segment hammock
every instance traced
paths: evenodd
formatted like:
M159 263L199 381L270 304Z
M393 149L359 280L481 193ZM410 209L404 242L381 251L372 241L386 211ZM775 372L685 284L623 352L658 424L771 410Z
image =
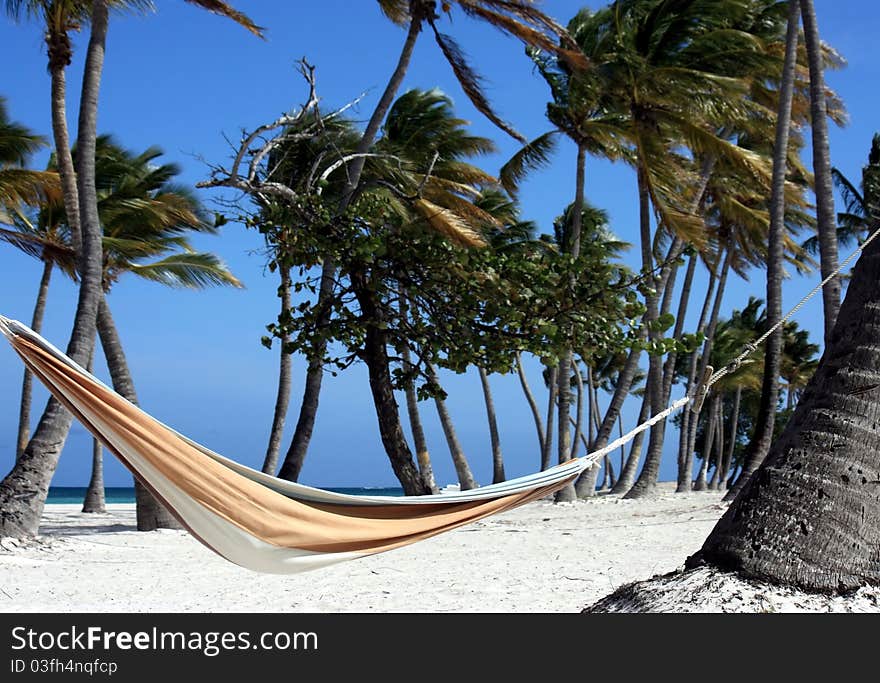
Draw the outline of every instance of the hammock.
M535 474L476 489L425 496L401 497L339 494L275 478L221 456L183 436L126 400L23 324L0 316L0 330L27 366L58 400L159 499L193 536L227 560L251 570L270 573L293 573L398 548L549 495L573 482L621 440L603 449Z

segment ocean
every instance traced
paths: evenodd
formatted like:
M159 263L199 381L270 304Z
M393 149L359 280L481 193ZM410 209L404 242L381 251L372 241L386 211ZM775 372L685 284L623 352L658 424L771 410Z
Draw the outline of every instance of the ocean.
M47 499L47 504L79 504L83 502L87 487L50 487ZM404 491L398 487L327 487L326 490L346 494L357 495L402 496ZM106 503L135 503L134 487L105 487L105 494Z

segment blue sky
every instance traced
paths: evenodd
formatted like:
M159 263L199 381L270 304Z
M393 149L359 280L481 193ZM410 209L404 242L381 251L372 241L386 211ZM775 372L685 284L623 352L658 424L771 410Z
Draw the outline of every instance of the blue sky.
M146 16L118 15L111 20L98 126L135 151L156 144L184 168L182 180L193 185L208 174L204 161L223 162L230 156L224 134L232 139L302 102L307 92L293 65L302 56L317 66L318 93L329 108L366 94L355 115L366 120L396 61L404 33L384 19L375 2L334 0L312 3L242 0L234 3L267 29L267 41L258 40L241 28L179 1L158 3L160 12ZM198 239L197 247L218 253L247 287L243 290L175 291L129 279L119 282L110 298L143 407L164 421L211 448L255 467L262 463L276 389L277 356L258 344L265 325L276 317L275 279L265 271L259 236L237 225L227 225L221 237ZM301 481L318 486L395 485L395 480L381 446L364 369L356 366L339 377L326 379L312 446ZM848 68L827 75L848 106L851 121L845 129L832 129L832 161L850 177L857 178L875 131L880 131L877 91L880 69L873 43L880 20L880 4L873 0L815 0L822 36L848 59ZM457 14L445 30L454 35L489 81L488 91L498 111L529 138L545 131L546 88L532 71L520 44ZM0 94L6 97L12 118L45 135L50 135L49 84L40 29L36 23L16 23L0 18ZM515 376L492 377L509 477L536 470L540 459L531 417ZM491 455L479 380L471 374L442 377L458 432L478 481L491 481ZM473 121L473 130L498 141L501 152L483 163L494 171L517 146L474 112L428 34L419 42L403 89L439 87L452 96L461 115ZM590 159L587 169L587 198L610 213L613 229L625 240L636 241L635 176L625 167ZM522 192L523 212L546 230L573 195L574 149L562 144L548 170L533 175ZM39 279L39 264L9 248L0 248L0 314L29 322ZM6 345L0 347L0 471L12 467L22 365ZM43 334L60 347L66 345L75 299L73 286L55 274ZM72 486L87 484L90 437L75 423L53 484ZM423 403L421 407L439 483L456 481L432 403ZM75 128L85 35L75 37L76 57L68 74L70 126ZM749 282L735 281L725 301L726 312L764 291L763 272L757 271ZM581 6L597 7L604 3L567 0L546 0L543 9L565 23ZM295 422L305 365L299 357L294 362L294 389L285 449ZM811 277L791 279L785 286L785 305L790 308L815 282ZM821 308L817 301L800 311L797 321L819 338ZM106 460L107 485L128 485L131 477L110 455ZM674 479L673 438L669 439L661 479ZM531 366L531 382L544 401L538 368ZM41 389L35 398L35 420L47 398ZM634 425L638 405L627 405L628 426Z

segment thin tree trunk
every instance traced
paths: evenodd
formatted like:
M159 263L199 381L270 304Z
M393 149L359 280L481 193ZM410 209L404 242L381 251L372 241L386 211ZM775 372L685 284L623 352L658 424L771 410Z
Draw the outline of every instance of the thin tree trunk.
M725 486L725 482L732 463L737 440L738 428L742 390L742 386L737 388L734 394L733 405L731 413L731 425L728 439L726 452L722 462L722 467L719 476L719 489Z
M262 471L267 474L274 475L277 469L286 416L290 398L292 378L292 368L291 355L286 348L290 339L289 333L284 332L279 341L280 351L278 388L267 450L264 460ZM279 261L278 268L281 283L278 291L281 304L281 316L288 315L291 307L291 291L290 268Z
M435 494L438 490L423 425L420 414L418 397L414 381L410 380L406 384L404 392L407 406L408 415L414 443L418 468L424 482L431 492ZM401 351L404 366L407 371L413 370L410 346L404 345ZM401 291L399 308L402 321L406 323L408 316L408 303L405 293Z
M603 482L603 488L610 490L614 487L616 482L614 470L609 456L605 455L605 460L606 482Z
M516 360L516 368L521 385L534 419L539 443L539 453L543 454L545 441L544 426L537 402L532 392L523 368L521 353L517 351ZM543 465L543 458L541 470L546 469Z
M478 366L478 370L481 382L487 414L487 419L489 427L492 454L493 468L493 483L499 483L506 480L502 453L493 398L492 395L488 375L484 369Z
M601 449L608 443L615 421L619 419L623 405L628 395L639 366L639 361L641 354L641 349L632 349L629 354L625 363L618 376L616 386L607 410L597 433L595 441L589 447L590 452ZM579 498L586 498L595 495L596 483L598 475L598 468L592 467L583 472L576 482L576 491Z
M834 192L830 154L826 92L822 47L813 0L800 0L800 7L803 23L806 52L809 66L813 168L815 184L817 228L820 257L820 271L823 280L838 269L837 218L834 203ZM837 275L824 286L823 293L825 341L827 346L839 311L841 294L841 278Z
M435 397L435 404L442 429L446 438L451 457L458 477L461 490L475 489L477 485L457 436L453 422L443 399ZM427 370L436 383L437 374L430 362Z
M78 143L78 193L80 205L87 204L89 220L82 226L82 244L78 254L78 268L80 276L79 296L70 339L66 351L67 355L82 366L86 365L94 347L97 310L102 296L102 250L100 225L97 219L94 160L96 131L97 97L100 84L107 30L108 13L106 0L94 0L92 12L90 38L84 71ZM57 399L51 398L25 451L0 485L0 536L27 537L37 533L49 486L72 422L72 416Z
M563 351L559 365L558 384L558 462L561 464L571 459L576 442L573 444L569 424L571 397L571 369L573 362L573 354L570 346ZM563 236L562 251L577 259L580 253L580 246L584 200L586 148L579 144L576 159L576 181L575 196L572 206L571 232ZM555 502L571 502L578 499L574 484L569 484L555 493Z
M25 369L23 377L16 451L16 461L20 458L27 446L30 433L30 417L31 413L33 376L29 370ZM31 323L31 328L37 333L41 332L42 328L51 276L54 265L51 260L45 259L43 263L43 270Z
M47 49L49 57L49 70L51 78L51 109L53 138L55 147L56 162L61 184L63 203L65 210L65 219L71 234L71 243L76 254L80 252L82 245L82 238L80 220L80 211L75 168L72 156L66 109L66 70L71 58L71 47L69 35L65 32L55 32L50 28L46 35Z
M92 463L90 479L84 498L82 510L83 513L106 513L106 507L103 470L103 447L97 438L92 438ZM91 374L94 369L94 351L87 369Z
M703 457L698 476L693 485L693 491L704 491L707 487L706 474L707 476L709 462L712 456L713 449L716 430L716 420L718 415L717 406L717 402L720 397L716 394L711 400L709 409L705 420L704 435Z
M630 499L637 499L651 494L656 486L662 452L662 445L665 433L665 419L651 428L646 458L640 474L625 498ZM640 237L642 253L642 269L648 278L653 269L653 262L651 232L650 202L645 171L640 165L638 175L640 218ZM663 388L663 358L655 354L649 354L649 367L645 390L650 400L652 417L663 410L662 392ZM645 296L646 310L644 318L649 330L649 341L654 342L659 340L659 334L654 325L659 316L659 295L656 289L657 279L653 277Z
M708 485L709 490L716 490L719 485L719 478L725 450L724 437L723 402L723 396L719 401L716 411L716 415L715 426L716 430L715 441L715 454L713 462L713 474Z
M418 466L422 479L431 492L435 493L439 490L437 486L419 409L416 389L413 383L409 382L405 389L405 395L409 419L415 447ZM411 354L408 347L403 348L403 358L405 365L411 366Z
M770 205L771 221L768 243L767 270L767 327L771 327L781 320L782 314L783 240L785 228L785 186L792 103L794 86L798 37L798 0L790 0L786 54L780 93L780 105L774 150L772 187ZM782 330L778 329L766 341L763 383L755 429L745 454L743 468L737 481L725 496L725 500L733 500L751 475L757 470L769 451L774 430L778 394L782 347Z
M849 592L866 585L880 585L880 501L878 497L880 437L880 403L876 387L880 385L880 287L880 240L870 244L856 265L830 343L802 395L789 422L759 469L746 482L738 496L707 538L700 553L688 562L691 567L703 561L754 579L819 592Z
M622 466L620 474L615 485L612 489L612 493L617 494L625 494L630 490L635 480L638 469L642 447L645 437L645 430L635 435L631 443L630 453L625 464ZM651 413L650 398L646 391L643 398L638 420L638 424L645 422Z
M622 473L625 461L625 449L623 443L620 447L620 469ZM623 428L622 416L618 416L618 423L619 437L623 438L624 433Z
M420 495L432 493L422 479L404 435L397 402L394 395L389 359L387 351L387 339L380 310L374 298L376 294L364 272L352 271L349 277L366 325L362 359L368 367L369 381L382 442L393 469L406 495Z
M101 302L97 318L97 328L114 390L133 404L139 405L133 380L118 332L105 297ZM137 527L139 531L151 531L161 528L181 529L180 522L161 504L157 501L146 487L135 476L134 489L135 487Z
M348 207L358 187L366 158L363 156L370 148L402 82L408 68L424 17L422 9L413 13L404 44L394 71L367 125L355 151L356 155L347 170L347 181L338 212L340 216ZM323 376L323 357L326 344L317 350L309 362L299 416L292 440L278 476L296 482L301 471L313 431L317 413ZM318 307L325 305L332 292L336 274L336 265L331 259L324 259L317 302ZM330 315L329 309L325 315Z
M714 304L706 332L706 337L697 372L695 377L702 380L710 361L716 330L733 256L732 246L728 246L718 281ZM693 419L689 421L688 451L692 454L695 446L696 434L699 416L692 413Z
M576 459L580 441L583 431L584 405L584 384L577 362L573 360L571 370L576 382L577 397L576 406L576 417L574 433L570 455L570 459ZM588 416L587 420L589 435L589 441L593 442L593 427L592 416L594 408L593 405L593 393L590 387L588 398ZM589 384L592 385L592 371L588 366L587 371Z
M553 438L553 418L555 413L557 393L557 385L558 367L555 366L550 369L549 384L549 390L545 439L542 450L541 465L541 470L544 471L550 467Z
M678 471L676 492L685 492L691 490L692 466L693 462L692 427L694 420L694 414L689 410L683 410L679 436ZM708 286L696 332L700 333L704 331L710 306L712 302L717 278L715 273L711 273ZM686 387L686 393L691 394L696 379L699 356L695 350L689 356L688 365L689 369Z

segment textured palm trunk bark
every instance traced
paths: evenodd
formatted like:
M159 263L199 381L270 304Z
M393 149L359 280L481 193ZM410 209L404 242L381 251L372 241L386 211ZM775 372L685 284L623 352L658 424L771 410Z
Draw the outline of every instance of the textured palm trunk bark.
M478 367L487 415L487 420L489 428L492 454L493 470L493 483L499 483L506 480L502 450L501 447L494 402L491 391L488 375L482 367Z
M773 158L773 174L770 206L771 220L768 242L767 271L767 324L770 328L782 318L782 291L785 219L785 184L787 169L787 154L789 143L798 40L798 0L790 0L786 53L780 92L780 104ZM733 500L753 473L757 470L769 451L773 436L778 396L782 348L782 330L778 329L766 342L762 390L755 429L745 455L742 470L736 482L727 493L724 500Z
M520 383L529 406L535 423L539 446L538 452L543 454L545 438L544 426L538 405L527 379L522 364L521 353L518 352L516 358L516 368ZM541 463L541 470L546 469L543 465L543 459Z
M880 403L877 389L880 379L880 240L869 245L855 268L830 343L783 433L775 442L767 458L746 484L704 543L701 551L689 561L690 567L703 562L753 578L813 591L842 592L880 583L880 458Z
M438 415L456 472L461 490L469 490L477 487L476 483L461 445L458 439L454 424L443 399L435 397L434 401ZM431 377L437 382L436 372L432 365L428 364L428 371Z
M292 373L291 355L286 348L290 340L289 333L283 333L279 341L280 349L278 387L267 449L262 468L263 473L274 475L277 469L284 429L291 391ZM279 295L282 315L287 314L291 307L291 291L290 268L279 262L278 269L280 278Z
M835 210L826 96L822 47L813 0L800 0L800 7L803 23L806 52L809 66L813 169L815 185L817 228L820 257L820 271L823 280L836 271L839 265L837 227L837 218ZM835 275L823 288L825 342L827 346L839 311L841 295L841 278Z
M87 364L95 344L95 322L102 293L102 252L100 224L97 219L94 158L96 133L97 99L101 79L108 22L108 8L105 0L94 0L92 12L90 37L84 70L78 138L79 164L77 180L79 205L88 204L89 222L82 226L82 241L78 256L80 286L72 333L65 353L83 367ZM52 477L72 422L72 415L53 397L48 403L27 447L11 471L0 484L0 536L25 537L36 535Z
M20 458L27 446L30 434L30 426L32 399L33 375L29 370L25 369L23 376L16 449L16 461ZM43 270L31 323L31 327L35 332L41 333L51 277L54 265L51 260L44 260Z
M348 180L338 212L340 216L348 208L358 187L366 158L363 156L374 142L379 129L405 77L421 29L424 13L415 7L404 44L394 71L374 110L355 151L356 155L348 169ZM326 345L322 345L309 361L301 406L293 437L278 476L295 482L298 478L307 453L317 415L323 376L323 356ZM336 264L327 258L323 263L317 302L318 306L324 305L331 295L336 274Z
M116 392L135 405L139 404L131 373L119 334L106 299L102 298L97 317L97 330L110 374L113 387ZM139 531L153 531L160 528L178 529L182 528L178 520L161 504L155 499L147 488L135 476L134 485L135 491L137 527Z

